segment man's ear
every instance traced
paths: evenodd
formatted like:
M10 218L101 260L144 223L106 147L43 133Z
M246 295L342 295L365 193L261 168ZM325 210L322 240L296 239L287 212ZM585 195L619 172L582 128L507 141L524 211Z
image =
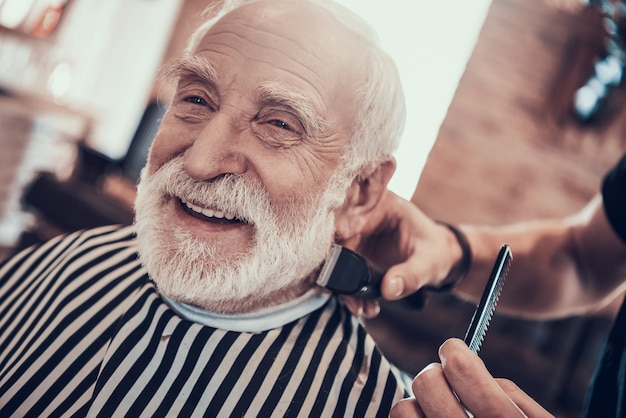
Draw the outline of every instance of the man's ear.
M376 207L387 188L387 186L396 168L396 160L392 157L383 162L370 174L365 177L355 179L351 185L347 194L347 197L343 205L335 210L335 240L340 244L349 248L354 249L358 243L361 231L367 222L370 214Z

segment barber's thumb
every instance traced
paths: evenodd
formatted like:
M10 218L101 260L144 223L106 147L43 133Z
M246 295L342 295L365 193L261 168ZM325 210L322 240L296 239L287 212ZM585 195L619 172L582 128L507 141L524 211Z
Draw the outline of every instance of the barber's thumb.
M445 341L441 344L438 350L439 357L443 360L446 356L452 353L455 353L459 351L468 351L469 348L465 342L459 338L455 337L450 337Z
M392 267L386 273L381 284L381 293L384 299L391 300L397 300L407 296L413 293L419 289L419 286L411 286L406 280L411 277L409 267L406 262Z

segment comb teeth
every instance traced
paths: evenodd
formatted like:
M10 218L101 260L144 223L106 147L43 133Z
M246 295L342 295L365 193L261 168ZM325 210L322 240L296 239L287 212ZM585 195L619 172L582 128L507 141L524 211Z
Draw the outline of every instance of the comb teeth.
M469 347L474 353L478 353L484 340L489 325L494 313L505 280L507 275L512 257L510 249L507 245L502 245L495 264L480 301L472 318L464 340Z

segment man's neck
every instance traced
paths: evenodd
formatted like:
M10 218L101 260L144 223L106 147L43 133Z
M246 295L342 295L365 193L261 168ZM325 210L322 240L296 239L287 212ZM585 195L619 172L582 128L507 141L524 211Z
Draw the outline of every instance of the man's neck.
M261 332L277 328L299 319L322 307L330 298L331 294L318 287L314 287L298 297L292 298L283 303L273 305L252 311L242 312L219 313L198 308L184 303L171 300L161 294L163 300L179 315L187 320L220 329L241 332Z

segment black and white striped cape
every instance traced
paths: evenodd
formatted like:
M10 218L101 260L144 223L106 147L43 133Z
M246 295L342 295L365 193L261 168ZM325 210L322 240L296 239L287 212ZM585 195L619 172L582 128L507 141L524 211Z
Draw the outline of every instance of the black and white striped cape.
M137 258L131 227L104 227L57 238L9 259L0 266L0 416L104 416L108 417L211 416L308 416L323 417L346 416L387 416L391 405L406 394L400 373L379 353L370 337L335 298L309 315L279 328L257 333L236 332L212 328L180 318L160 297Z

